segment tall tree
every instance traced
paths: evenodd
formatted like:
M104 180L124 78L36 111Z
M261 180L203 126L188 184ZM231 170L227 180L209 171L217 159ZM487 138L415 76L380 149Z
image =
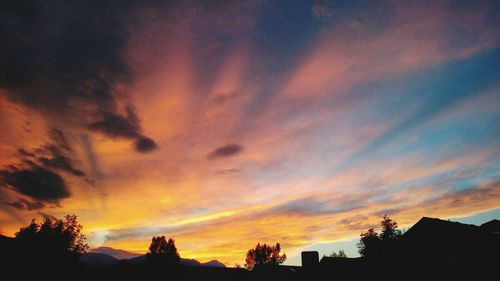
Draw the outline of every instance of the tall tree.
M383 241L387 241L395 239L401 236L401 232L398 228L397 230L398 225L396 221L392 220L388 215L384 215L382 220L380 223L382 227L382 229L380 235L380 239Z
M279 242L274 246L263 244L258 243L255 248L248 250L246 257L246 261L245 266L248 269L252 269L258 265L267 265L276 266L282 263L286 260L286 254L284 253L280 255L281 248Z

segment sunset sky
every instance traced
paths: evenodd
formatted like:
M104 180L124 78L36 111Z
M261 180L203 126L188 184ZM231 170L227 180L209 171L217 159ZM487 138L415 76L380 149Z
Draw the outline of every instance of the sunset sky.
M472 224L500 218L500 2L494 1L143 1L0 1L0 232L9 237L32 219L76 213L91 247L108 246L144 254L154 234L174 238L181 256L206 261L216 259L230 266L244 262L246 251L257 243L280 243L289 257L288 264L300 264L300 250L313 249L326 253L343 248L352 256L360 233L378 225L382 215L388 214L406 229L423 216L460 219Z

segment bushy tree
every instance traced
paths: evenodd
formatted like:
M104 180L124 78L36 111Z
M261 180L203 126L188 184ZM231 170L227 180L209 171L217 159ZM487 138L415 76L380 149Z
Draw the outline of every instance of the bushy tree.
M148 262L153 263L161 263L159 264L174 266L179 264L180 260L180 256L175 245L175 240L171 238L166 240L165 236L157 236L159 237L154 236L149 247L149 251L146 257Z
M19 247L14 255L18 258L22 258L23 261L33 267L42 268L56 264L60 266L76 266L78 263L78 257L83 254L88 250L88 246L85 242L85 237L81 232L83 227L78 223L76 215L68 215L63 219L58 219L51 217L46 217L43 222L39 224L34 218L29 225L20 229L15 235Z
M359 242L357 244L358 252L361 256L366 257L375 257L380 255L382 251L381 246L382 246L381 241L379 237L377 232L372 228L367 231L368 232L361 233L361 237Z
M380 223L382 229L379 235L374 229L370 229L366 232L362 233L360 240L357 245L358 251L361 256L366 257L376 257L381 255L387 252L394 245L394 241L400 238L402 234L398 228L397 222L391 219L388 215L384 215Z
M267 265L276 266L282 263L286 260L286 254L284 253L280 255L281 248L279 242L274 246L263 244L258 243L255 248L248 250L246 257L246 261L245 266L248 269L252 269L258 265Z
M67 215L63 220L54 218L46 217L41 224L36 223L35 219L26 227L20 229L20 231L15 234L17 240L21 241L23 243L39 249L42 248L53 253L63 254L80 255L84 253L88 250L88 246L85 242L86 237L81 233L83 226L78 223L76 215Z

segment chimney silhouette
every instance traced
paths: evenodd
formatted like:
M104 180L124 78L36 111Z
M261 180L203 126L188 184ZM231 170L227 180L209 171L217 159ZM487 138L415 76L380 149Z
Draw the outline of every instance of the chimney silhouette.
M319 263L319 255L317 251L303 251L301 254L302 263L302 267L307 268L311 268L316 267Z

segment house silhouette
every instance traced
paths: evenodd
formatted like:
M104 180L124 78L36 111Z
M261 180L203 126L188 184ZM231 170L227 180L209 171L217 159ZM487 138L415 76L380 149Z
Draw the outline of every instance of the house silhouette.
M384 279L390 280L397 279L396 276L408 276L410 273L412 278L427 279L436 279L440 278L445 280L458 279L481 280L489 276L497 275L496 269L500 263L500 221L495 219L480 226L466 224L433 218L423 217L414 225L398 240L393 242L383 255L374 259L369 259L361 257L353 258L323 257L319 263L318 269L322 276L334 276L339 278L352 279L372 278L385 275Z

